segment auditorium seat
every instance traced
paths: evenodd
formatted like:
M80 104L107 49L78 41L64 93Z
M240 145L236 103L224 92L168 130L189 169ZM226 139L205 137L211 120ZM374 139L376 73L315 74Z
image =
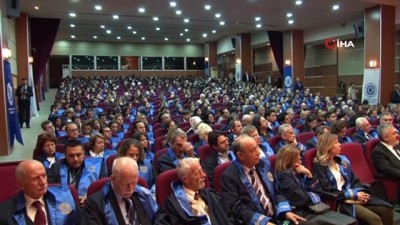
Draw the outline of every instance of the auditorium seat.
M282 138L278 135L276 135L274 136L269 138L267 141L270 145L273 149L278 143L281 139Z
M0 192L0 202L2 202L6 200L14 194L15 194L15 190L19 190L19 185L16 180L15 173L16 168L21 161L14 161L12 162L6 162L0 163L0 176L2 179L2 189Z
M214 172L214 189L218 191L220 194L222 191L221 184L221 180L220 180L223 173L232 163L232 161L227 162L223 163L215 167Z
M158 167L158 160L161 155L167 152L169 148L163 148L165 149L161 149L155 152L154 161L154 168L157 175L158 173L159 175L160 171Z
M296 140L301 143L304 144L309 140L314 137L315 133L314 135L314 132L304 132L302 133L301 133L296 136Z
M198 152L199 156L201 162L205 162L208 157L215 151L210 145L206 144L207 145L204 145L198 148Z
M347 128L345 136L352 138L352 135L357 131L356 127L350 127L348 128Z

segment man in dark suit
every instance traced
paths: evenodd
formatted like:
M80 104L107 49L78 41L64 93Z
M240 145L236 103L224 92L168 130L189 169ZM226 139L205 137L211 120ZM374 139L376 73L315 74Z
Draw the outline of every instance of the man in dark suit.
M225 134L219 131L212 131L208 133L208 143L210 147L214 150L212 154L203 162L201 162L202 166L206 172L208 176L210 184L213 188L214 174L214 170L217 165L227 162L232 161L236 158L233 152L229 150L229 144L228 139Z
M303 91L304 89L304 87L300 80L300 78L296 78L296 81L293 86L294 92L299 91Z
M48 172L48 183L58 183L72 185L77 189L81 200L81 204L85 203L87 189L92 182L107 176L107 170L105 165L104 158L100 157L95 157L85 158L85 153L80 141L76 140L69 140L65 145L65 158L58 161L52 165Z
M392 92L391 97L391 103L400 103L400 87L397 83L395 86L395 90Z
M355 122L357 130L352 136L353 141L362 144L363 144L367 141L373 138L377 138L378 136L377 132L376 131L371 129L371 125L368 120L364 117L358 117Z
M277 223L277 220L287 219L296 224L305 219L291 212L291 207L284 197L275 191L274 186L274 177L272 173L271 165L268 159L260 160L260 153L256 141L247 135L241 135L235 141L232 147L237 159L226 169L222 175L221 180L222 191L224 202L229 209L231 209L236 220L246 224L257 224L264 225L268 223Z
M158 207L149 190L137 184L138 178L138 165L134 159L127 157L121 157L114 161L112 169L111 182L106 183L101 190L88 197L84 210L83 224L89 224L106 225L117 224L121 225L132 224L132 222L137 222L134 224L149 225L153 224L154 218Z
M206 175L200 166L199 159L195 158L186 158L181 160L177 168L177 174L180 180L172 183L173 194L165 201L165 207L157 218L155 224L157 225L166 224L183 225L190 224L199 225L203 224L222 225L233 225L234 221L233 216L230 211L222 203L221 197L213 190L209 189L205 189L205 179L207 179Z
M30 112L31 98L33 95L33 91L31 86L28 86L28 80L25 78L22 79L22 84L17 87L15 95L18 97L18 103L17 101L18 107L18 115L20 126L22 129L24 121L26 124L26 128L30 128Z
M178 129L172 133L169 142L171 147L167 150L167 152L161 155L157 162L157 167L158 173L161 173L168 170L176 168L176 167L181 159L188 157L193 157L195 156L194 152L194 148L192 144L189 142L187 142L187 137L186 133L182 130Z
M377 144L372 153L372 160L374 165L377 170L377 172L381 174L389 179L392 179L398 181L400 180L400 148L398 138L398 132L396 128L389 124L383 124L378 127L378 131L380 140L380 143Z
M74 224L79 224L78 208L68 187L69 186L56 186L48 187L47 182L46 171L43 165L39 161L33 160L27 160L20 163L16 169L16 179L20 186L21 191L13 197L0 205L0 225L35 224L63 224L67 225Z

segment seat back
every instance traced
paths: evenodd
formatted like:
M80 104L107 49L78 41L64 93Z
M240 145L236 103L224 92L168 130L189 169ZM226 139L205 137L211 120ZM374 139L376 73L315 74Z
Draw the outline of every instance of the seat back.
M313 149L310 149L305 152L304 153L302 157L302 162L305 167L311 171L313 170L313 159L315 158L317 151L317 149L315 148L311 148Z
M212 147L207 144L205 145L204 145L198 148L198 152L199 156L201 162L205 162L208 157L215 151Z
M160 151L158 150L163 149L163 142L166 138L165 136L161 136L156 138L155 139L154 144L154 148L155 152Z
M272 155L268 157L268 159L270 162L272 170L275 171L275 164L277 156L278 155Z
M269 138L267 141L270 145L273 149L278 143L281 139L282 138L278 135L276 135L274 136Z
M56 150L57 152L65 154L65 144L57 143L56 146Z
M172 192L171 183L179 180L179 178L177 174L176 169L173 169L166 171L158 175L156 179L156 199L157 203L163 207L165 207L165 200L170 196ZM206 174L205 183L205 188L209 188L210 186L207 174L205 173Z
M14 194L15 194L15 190L19 190L19 185L16 180L15 173L16 168L21 161L15 161L11 162L8 162L0 163L0 176L3 184L0 193L0 202L2 202L6 200Z
M221 123L217 123L212 125L211 124L212 130L220 130L226 125Z
M315 133L314 135L314 132L304 132L302 133L301 133L296 136L296 140L301 143L304 144L309 140L314 137Z
M341 145L341 154L345 156L350 160L353 173L357 176L362 183L371 183L375 180L371 169L367 162L366 158L365 158L362 147L359 143L348 143Z
M112 174L112 166L114 161L117 157L117 155L116 154L112 154L114 155L109 155L111 156L107 157L106 162L107 170L110 175Z
M352 138L352 135L357 131L356 127L350 127L348 128L347 128L345 136Z
M215 167L214 172L214 189L218 191L220 193L222 192L221 183L221 181L220 180L223 173L226 169L226 168L232 164L232 161L227 162L223 163Z
M372 170L372 171L375 175L377 172L373 164L372 159L372 154L373 150L377 144L378 144L380 140L378 138L374 138L369 140L365 143L364 149L365 149L364 151L367 162Z
M95 181L90 184L87 190L87 197L91 197L89 196L99 191L100 191L107 182L111 181L111 177L106 177ZM148 188L148 186L147 182L144 178L140 177L138 177L138 181L137 184L146 188Z
M158 173L159 175L160 171L158 167L158 160L162 154L166 153L168 150L168 148L163 148L165 149L161 149L155 152L154 161L154 168L157 175Z
M195 134L193 134L189 136L188 135L187 141L192 143L193 144L199 141L199 136L196 132Z

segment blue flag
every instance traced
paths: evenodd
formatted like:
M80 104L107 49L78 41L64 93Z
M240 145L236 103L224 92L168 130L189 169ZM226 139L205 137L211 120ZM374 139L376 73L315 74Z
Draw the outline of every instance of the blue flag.
M13 90L13 86L12 82L11 73L10 63L7 61L3 61L4 63L5 84L6 88L5 88L7 100L6 102L7 106L8 125L9 133L10 146L13 147L14 145L14 138L16 138L18 142L22 145L23 145L23 141L21 133L19 126L18 117L16 111L15 99Z

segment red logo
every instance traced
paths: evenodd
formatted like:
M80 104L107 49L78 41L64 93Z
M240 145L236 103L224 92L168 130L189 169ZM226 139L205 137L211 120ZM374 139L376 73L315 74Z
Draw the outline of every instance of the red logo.
M326 48L331 49L335 49L336 45L337 47L336 40L337 39L329 38L331 39L326 39L324 43Z

